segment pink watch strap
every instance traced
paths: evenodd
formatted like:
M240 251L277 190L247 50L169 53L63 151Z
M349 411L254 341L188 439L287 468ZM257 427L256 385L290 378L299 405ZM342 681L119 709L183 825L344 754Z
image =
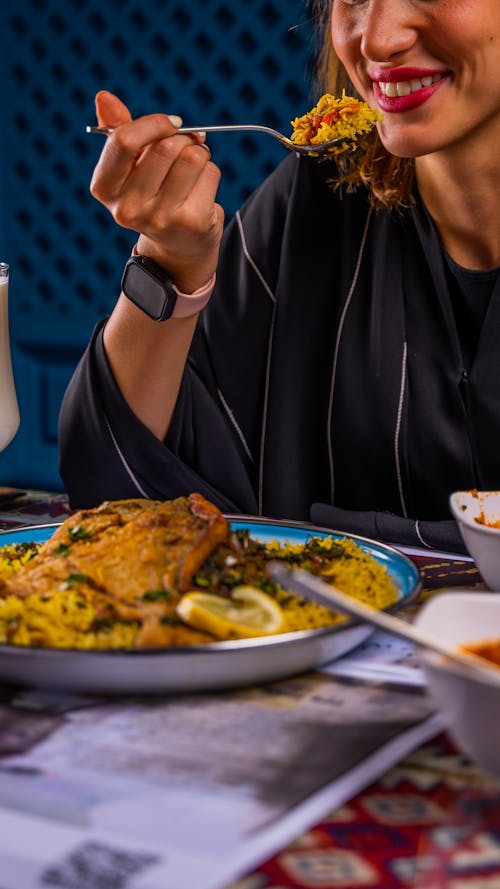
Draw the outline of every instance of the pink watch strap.
M191 294L186 294L179 291L177 287L173 286L177 296L177 300L172 315L175 318L185 318L194 315L203 309L208 302L211 296L214 287L216 275L214 273L209 281Z
M208 282L190 294L183 293L173 284L173 288L177 295L177 300L171 317L178 318L186 318L198 313L206 306L211 296L215 284L216 274L214 273ZM139 256L137 245L133 245L132 256Z

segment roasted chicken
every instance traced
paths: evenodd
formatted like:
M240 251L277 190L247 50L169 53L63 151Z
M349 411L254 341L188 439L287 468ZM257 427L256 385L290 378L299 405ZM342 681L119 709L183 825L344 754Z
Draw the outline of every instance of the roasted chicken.
M25 597L34 593L49 597L57 590L77 587L80 595L97 605L97 620L137 620L140 627L136 643L138 647L171 644L179 623L175 618L175 608L180 597L188 588L194 574L217 547L228 538L228 522L219 510L197 493L170 501L153 501L139 499L105 502L96 508L77 512L67 519L22 571L5 581L0 593L4 597L10 595ZM204 642L211 638L204 633L183 626L179 631L188 635L185 643Z

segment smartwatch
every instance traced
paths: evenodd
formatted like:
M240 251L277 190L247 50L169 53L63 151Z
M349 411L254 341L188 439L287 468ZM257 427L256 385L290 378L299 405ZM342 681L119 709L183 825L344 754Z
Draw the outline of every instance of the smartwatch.
M161 267L150 258L142 255L133 255L126 263L121 283L121 288L126 297L153 320L160 321L168 320L173 315L177 299L177 292L170 277Z

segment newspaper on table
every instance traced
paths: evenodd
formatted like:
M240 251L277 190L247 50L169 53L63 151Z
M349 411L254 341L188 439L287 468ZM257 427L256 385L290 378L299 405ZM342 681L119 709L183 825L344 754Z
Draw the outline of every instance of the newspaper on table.
M343 804L443 727L427 696L412 646L377 632L350 654L316 672L250 689L212 694L95 699L33 690L0 689L0 889L224 889Z
M440 730L441 724L417 679L409 682L412 654L400 643L376 634L353 655L353 672L335 675L336 667L251 689L212 694L90 700L34 691L6 691L0 709L0 888L9 889L222 889L265 860L356 794L406 754ZM380 673L381 664L392 664L388 683ZM402 673L393 667L400 661Z

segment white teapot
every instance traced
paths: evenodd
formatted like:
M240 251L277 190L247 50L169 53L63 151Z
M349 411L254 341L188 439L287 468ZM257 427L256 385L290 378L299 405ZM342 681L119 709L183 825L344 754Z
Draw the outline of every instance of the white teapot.
M14 437L19 427L20 417L14 381L11 358L9 328L8 307L9 264L0 262L0 450L4 449Z

